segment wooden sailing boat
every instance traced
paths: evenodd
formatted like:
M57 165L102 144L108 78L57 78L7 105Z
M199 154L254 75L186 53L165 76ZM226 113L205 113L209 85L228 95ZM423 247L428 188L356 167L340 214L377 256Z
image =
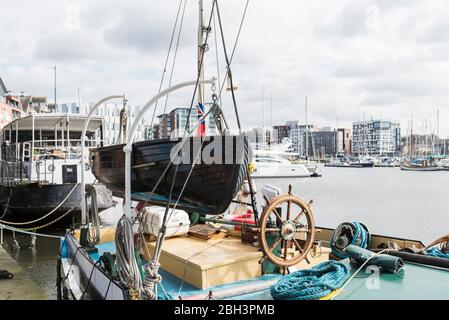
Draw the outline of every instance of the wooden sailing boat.
M186 211L207 214L222 214L228 207L232 200L236 195L246 175L251 152L246 138L242 135L231 136L223 134L206 136L205 124L199 131L199 136L191 136L186 127L184 135L185 139L167 139L150 140L134 143L132 147L131 181L132 183L131 196L133 200L146 202L150 204L175 206ZM90 156L92 171L98 180L103 183L118 196L123 196L125 189L125 154L123 150L123 144L91 150ZM204 33L209 31L204 27L202 8L200 4L200 14L198 38L198 101L198 123L205 121L206 115L200 116L200 107L204 105L204 85L200 83L204 78L204 66L203 59L205 50L204 41ZM182 164L177 163L177 155L182 155ZM193 108L191 108L186 122L189 123ZM218 107L214 102L213 107ZM213 114L217 114L218 108Z
M250 152L246 139L242 136L208 136L204 137L190 137L184 145L182 152L188 153L187 161L178 165L172 162L171 156L172 150L181 140L162 139L139 142L133 144L132 162L132 199L159 205L166 205L169 198L172 182L174 181L171 207L180 198L176 207L185 211L208 214L219 214L225 211L238 191L246 174ZM91 151L91 161L92 171L99 181L108 187L117 196L123 196L125 187L125 156L123 150L124 145L116 145L108 147L98 148ZM192 167L198 152L193 147L202 145L200 153L204 154L212 144L220 147L219 151L223 157L216 163L208 163L201 159ZM224 155L232 153L232 162L225 163ZM189 180L184 189L185 180Z

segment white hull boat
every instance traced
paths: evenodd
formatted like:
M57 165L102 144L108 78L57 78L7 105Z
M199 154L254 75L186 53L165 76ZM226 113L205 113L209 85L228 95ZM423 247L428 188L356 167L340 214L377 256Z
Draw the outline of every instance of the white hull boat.
M301 164L292 163L285 159L277 157L261 156L255 158L255 169L251 176L254 178L306 178L311 177L312 173L305 165Z

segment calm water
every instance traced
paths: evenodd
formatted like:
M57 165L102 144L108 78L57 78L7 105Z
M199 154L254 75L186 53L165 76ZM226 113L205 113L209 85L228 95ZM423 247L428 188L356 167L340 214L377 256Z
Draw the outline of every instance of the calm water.
M421 240L425 242L429 242L449 233L449 172L412 172L402 171L398 168L330 168L322 167L319 172L323 174L322 178L301 179L289 181L281 179L274 179L257 181L258 191L265 182L281 187L285 193L290 182L293 187L293 193L307 201L313 199L312 211L317 225L323 227L335 227L342 222L355 220L365 223L373 233Z
M449 172L406 172L396 168L351 169L346 168L322 168L320 172L324 176L319 178L287 180L281 179L257 180L257 185L259 192L264 183L274 184L282 188L285 193L288 189L288 184L292 184L294 193L307 201L314 199L312 208L316 224L323 227L335 227L342 222L355 220L365 223L370 229L372 233L388 235L421 240L425 242L429 242L441 236L449 233ZM20 252L13 252L11 245L12 237L8 233L5 238L5 247L31 276L51 299L56 299L55 283L56 279L56 258L59 244L58 240L38 238L37 247L33 249L29 248L30 238L26 236L15 235L21 245ZM112 217L107 217L110 222ZM262 200L258 200L259 206Z

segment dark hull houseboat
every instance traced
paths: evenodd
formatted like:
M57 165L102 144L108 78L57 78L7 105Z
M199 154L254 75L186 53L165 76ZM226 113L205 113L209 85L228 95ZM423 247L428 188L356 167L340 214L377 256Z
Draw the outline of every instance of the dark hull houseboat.
M247 173L248 161L251 155L247 140L244 136L208 136L203 138L199 137L190 137L182 144L180 139L163 139L139 142L133 144L131 177L132 185L132 200L165 206L169 198L171 186L174 180L174 185L170 207L178 201L176 207L185 211L203 214L219 214L225 211L237 193ZM101 148L92 149L90 153L92 170L97 179L113 192L115 196L123 197L125 188L125 154L123 150L124 145L118 145ZM182 159L178 166L173 159L174 147L182 145L180 154ZM192 171L192 162L197 159Z
M0 191L0 223L20 228L32 228L41 227L46 225L67 227L71 223L80 221L81 176L80 161L81 142L80 138L85 116L48 113L37 113L16 120L7 125L1 132ZM98 209L103 210L113 206L112 194L104 185L97 183L89 167L87 167L85 178L90 190L95 189L97 197ZM88 129L86 148L95 147L102 143L101 138L102 118L91 119Z

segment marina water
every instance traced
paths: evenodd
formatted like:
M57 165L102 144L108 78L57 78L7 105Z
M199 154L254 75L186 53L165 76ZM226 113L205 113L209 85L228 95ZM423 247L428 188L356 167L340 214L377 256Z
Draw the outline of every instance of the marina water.
M288 180L284 179L257 180L258 196L258 205L262 204L261 191L263 184L268 183L281 187L283 192L287 192L289 183L293 185L293 193L307 201L313 200L312 210L317 226L334 228L343 221L360 221L367 225L372 233L421 240L426 243L446 234L449 223L449 208L448 204L449 186L449 172L410 172L402 171L398 168L371 168L361 169L320 167L320 172L323 176L319 178L295 179ZM12 237L10 233L5 231L5 246L10 253L31 276L50 299L56 299L56 258L58 251L59 241L52 239L37 238L37 245L35 249L30 248L30 236L15 235L21 246L20 252L12 252ZM111 222L110 217L102 217Z

